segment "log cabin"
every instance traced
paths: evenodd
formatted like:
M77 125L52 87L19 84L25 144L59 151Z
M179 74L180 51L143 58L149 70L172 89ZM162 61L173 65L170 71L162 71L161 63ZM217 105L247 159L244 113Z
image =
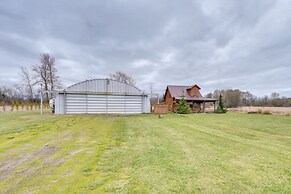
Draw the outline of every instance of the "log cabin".
M215 104L217 100L217 99L203 97L200 92L201 88L197 85L196 84L192 86L186 86L168 85L165 92L164 99L165 102L168 106L168 111L176 112L175 111L178 105L178 101L184 97L184 98L188 103L190 107L193 112L205 112L205 103L208 102L212 102L214 105L214 110L215 108Z

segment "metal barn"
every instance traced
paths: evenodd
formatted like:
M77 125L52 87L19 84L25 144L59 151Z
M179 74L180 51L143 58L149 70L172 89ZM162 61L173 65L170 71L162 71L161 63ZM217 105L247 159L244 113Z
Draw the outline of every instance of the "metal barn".
M94 79L92 80L87 80L73 85L69 87L64 90L57 93L55 100L55 114L97 114L101 113L116 114L127 114L150 113L150 103L148 95L144 93L136 87L129 85L125 83L109 79Z

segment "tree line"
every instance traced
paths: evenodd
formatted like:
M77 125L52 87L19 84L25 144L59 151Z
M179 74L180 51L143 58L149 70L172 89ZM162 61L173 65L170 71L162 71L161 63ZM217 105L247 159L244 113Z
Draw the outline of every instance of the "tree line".
M218 99L220 94L223 96L223 102L226 108L235 108L241 106L256 106L277 107L290 107L291 105L291 98L283 97L285 96L280 96L280 94L275 92L271 93L270 96L264 95L266 96L261 97L257 97L249 92L250 91L242 91L238 89L228 89L224 90L216 90L213 92L207 94L206 97Z
M11 110L15 109L17 110L20 108L28 110L36 109L40 107L40 91L53 91L57 89L61 89L62 85L59 77L57 74L57 69L55 65L55 58L49 54L45 53L40 55L40 61L38 64L27 66L21 66L19 73L19 83L14 85L13 87L0 86L0 104L5 111L7 105L10 105ZM44 107L47 108L49 99L53 96L53 93L45 92L44 99Z
M55 58L49 54L45 53L40 55L38 64L27 66L21 66L19 73L19 83L14 85L13 87L0 86L0 106L2 106L2 110L6 111L6 106L10 106L11 111L20 109L25 110L30 110L39 109L40 105L40 97L42 90L44 103L44 108L49 108L49 99L53 98L55 90L59 90L63 88L61 80L57 73L57 70L55 62ZM130 85L135 86L136 82L133 78L126 74L119 71L107 76L111 79L126 83Z

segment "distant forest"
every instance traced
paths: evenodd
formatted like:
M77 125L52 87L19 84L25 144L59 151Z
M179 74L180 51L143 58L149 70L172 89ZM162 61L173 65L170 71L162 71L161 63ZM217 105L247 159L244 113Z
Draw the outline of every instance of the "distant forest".
M242 106L249 106L272 107L291 107L291 98L289 98L282 96L278 93L271 93L270 96L257 97L249 92L242 91L238 89L228 89L226 90L216 90L213 92L209 93L204 97L214 98L218 99L219 95L221 94L223 98L224 105L228 108L234 108ZM33 97L31 97L31 94L24 89L21 85L17 85L10 87L0 86L0 105L4 106L9 105L16 102L20 103L25 102L39 102L40 100L39 90L34 91ZM152 98L151 101L152 104L158 102L157 98ZM163 102L163 97L160 97L159 102Z
M280 94L275 92L271 93L270 96L264 95L266 96L261 97L257 97L249 92L250 91L241 91L238 89L228 89L226 90L216 90L212 93L208 93L205 97L214 98L218 98L220 94L223 96L223 100L224 104L227 108L234 108L242 106L250 106L271 107L291 107L291 98L283 97L285 96L280 96Z

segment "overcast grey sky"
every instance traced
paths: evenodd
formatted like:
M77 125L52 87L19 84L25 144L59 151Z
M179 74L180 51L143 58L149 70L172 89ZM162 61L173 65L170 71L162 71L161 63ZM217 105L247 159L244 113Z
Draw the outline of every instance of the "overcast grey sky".
M18 75L21 66L27 66L38 63L40 53L48 53L54 56L56 60L56 67L65 87L85 79L106 78L110 72L122 71L130 75L137 81L137 85L141 90L149 91L151 82L155 92L163 93L167 85L173 84L182 85L199 85L203 95L216 89L238 88L242 90L247 90L258 96L268 95L272 92L278 92L282 95L291 97L291 0L185 0L174 1L170 0L104 0L100 1L92 0L81 1L75 0L60 0L56 1L46 0L0 0L0 86L6 85L10 86L19 81Z

